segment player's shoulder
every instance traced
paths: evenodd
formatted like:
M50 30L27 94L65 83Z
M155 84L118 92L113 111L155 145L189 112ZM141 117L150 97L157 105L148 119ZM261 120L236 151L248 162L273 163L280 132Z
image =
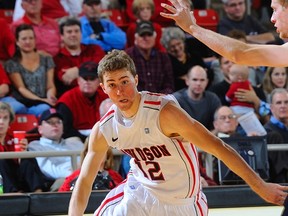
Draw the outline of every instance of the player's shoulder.
M111 120L114 116L115 114L115 105L113 104L107 112L99 121L99 127L101 127Z

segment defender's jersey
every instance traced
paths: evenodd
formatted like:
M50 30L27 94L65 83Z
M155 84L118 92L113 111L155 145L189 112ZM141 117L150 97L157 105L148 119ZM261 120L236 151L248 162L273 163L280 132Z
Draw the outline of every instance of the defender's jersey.
M119 109L114 104L104 117L100 121L100 130L103 134L109 145L120 150L124 153L130 155L132 158L130 162L132 172L136 180L143 184L143 186L161 200L171 202L175 204L184 202L193 199L201 199L200 190L200 179L197 154L195 146L179 137L168 137L163 134L159 125L159 115L162 108L169 102L175 103L179 106L175 98L171 95L163 95L146 92L142 92L140 106L132 122L131 126L124 126L123 117ZM168 121L166 124L170 124Z

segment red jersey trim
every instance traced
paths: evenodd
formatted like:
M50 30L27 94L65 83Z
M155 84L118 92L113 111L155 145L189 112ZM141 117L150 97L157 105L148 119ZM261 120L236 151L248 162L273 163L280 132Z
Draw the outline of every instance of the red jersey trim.
M110 111L103 116L100 120L100 122L101 124L104 120L106 118L110 115L114 113L116 111L112 110Z

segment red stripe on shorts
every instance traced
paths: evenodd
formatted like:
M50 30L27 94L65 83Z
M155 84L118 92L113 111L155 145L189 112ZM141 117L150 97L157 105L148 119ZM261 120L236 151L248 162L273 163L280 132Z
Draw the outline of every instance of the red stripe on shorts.
M124 194L124 192L122 192L112 197L107 199L102 203L100 207L97 215L95 216L99 216L99 215L102 210L108 203L117 199L123 196Z

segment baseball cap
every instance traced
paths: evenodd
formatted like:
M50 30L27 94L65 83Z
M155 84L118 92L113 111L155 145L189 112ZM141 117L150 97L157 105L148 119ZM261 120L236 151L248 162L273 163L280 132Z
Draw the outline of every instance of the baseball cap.
M41 124L42 121L46 121L53 117L57 117L61 119L62 121L63 119L62 115L58 112L57 111L55 108L51 108L47 110L42 113L40 117L39 123Z
M137 23L136 32L137 33L141 36L142 35L146 33L151 34L151 36L154 32L154 28L152 22L148 21L141 21Z
M84 4L85 4L89 5L95 3L96 4L100 4L101 2L101 0L84 0L83 3Z
M89 77L95 77L93 78L97 77L98 78L97 70L98 66L98 64L94 62L90 61L84 63L80 66L79 71L79 76L84 77L82 78Z

